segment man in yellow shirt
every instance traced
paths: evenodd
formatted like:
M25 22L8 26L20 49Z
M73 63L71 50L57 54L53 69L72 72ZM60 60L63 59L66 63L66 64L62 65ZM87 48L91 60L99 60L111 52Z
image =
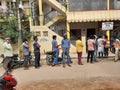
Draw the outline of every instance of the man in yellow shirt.
M78 39L76 41L76 49L78 56L78 63L79 65L83 65L82 61L81 60L83 48L84 46L81 40L80 41L80 36L78 36Z

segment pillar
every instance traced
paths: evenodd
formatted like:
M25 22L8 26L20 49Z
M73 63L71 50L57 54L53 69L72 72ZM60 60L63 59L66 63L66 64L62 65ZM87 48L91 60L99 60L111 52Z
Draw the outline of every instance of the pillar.
M107 8L109 14L110 6L110 0L107 0ZM109 41L110 39L110 30L108 30L107 29L106 34L108 38Z
M42 0L39 0L39 8L40 18L39 16L40 22L40 26L43 26L43 15L42 4Z
M66 30L67 36L67 38L70 38L70 25L67 21L66 24L66 28L67 32Z
M66 30L67 34L67 38L70 38L70 24L66 19L66 28L67 32ZM67 12L69 12L69 2L70 1L66 0L66 6L67 4L66 9L66 18L67 16Z
M83 43L84 47L83 48L83 54L86 54L86 31L87 30L83 29L81 31L81 39Z

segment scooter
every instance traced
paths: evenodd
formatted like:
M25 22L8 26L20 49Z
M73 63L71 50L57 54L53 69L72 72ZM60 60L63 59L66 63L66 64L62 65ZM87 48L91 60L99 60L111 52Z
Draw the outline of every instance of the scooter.
M13 76L12 74L11 76L11 71L10 73L8 69L1 77L0 75L0 90L16 90L15 87L17 85L17 81L16 80Z

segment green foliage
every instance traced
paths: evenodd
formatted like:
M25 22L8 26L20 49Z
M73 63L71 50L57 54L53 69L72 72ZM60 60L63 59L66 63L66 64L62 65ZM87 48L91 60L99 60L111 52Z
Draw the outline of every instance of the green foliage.
M11 39L12 43L16 43L18 40L18 32L19 34L18 29L18 21L16 13L15 13L11 11L9 12L7 12L4 17L5 18L2 17L3 20L4 18L4 23L0 24L0 38L4 39L5 38L9 36L10 38L11 36ZM28 18L29 17L23 14L21 17L22 32L22 38L27 38L27 39L31 37L32 34L30 32Z

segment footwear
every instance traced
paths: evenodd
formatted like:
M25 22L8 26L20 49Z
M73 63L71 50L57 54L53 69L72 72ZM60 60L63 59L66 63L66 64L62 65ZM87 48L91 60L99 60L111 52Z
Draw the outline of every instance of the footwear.
M72 67L70 66L72 65L68 64L69 67Z
M63 68L65 68L65 64L63 64Z
M52 64L52 68L53 67L57 64Z
M73 61L70 61L70 63L73 63Z
M25 67L24 70L28 70L30 69Z
M78 65L84 65L82 63L78 63Z
M35 67L35 69L39 69L41 67Z
M95 62L98 62L96 59Z

